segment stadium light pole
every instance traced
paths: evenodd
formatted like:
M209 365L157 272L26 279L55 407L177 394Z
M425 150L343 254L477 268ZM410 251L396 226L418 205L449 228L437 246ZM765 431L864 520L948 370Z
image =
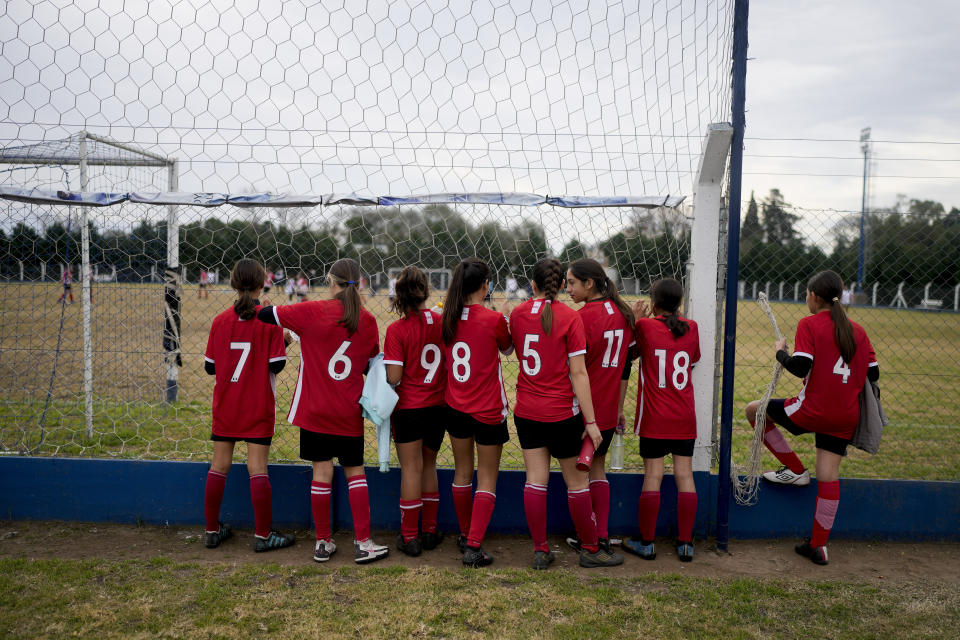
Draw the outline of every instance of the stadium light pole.
M720 429L720 452L719 456L716 537L717 548L725 552L728 546L730 501L732 490L731 476L732 428L736 329L739 262L739 247L743 145L745 124L745 86L748 40L748 28L749 0L736 0L734 6L732 80L732 118L733 132L731 144L728 223L728 242L726 284L726 297L724 306L723 353Z
M865 221L868 173L871 129L869 126L861 130L860 138L861 148L864 158L861 213L859 232L859 244L858 259L857 280L856 293L863 294L864 269L865 243Z

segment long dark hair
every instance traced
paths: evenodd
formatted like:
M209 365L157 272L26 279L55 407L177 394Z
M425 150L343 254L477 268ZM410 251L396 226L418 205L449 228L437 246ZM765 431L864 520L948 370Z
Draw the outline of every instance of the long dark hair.
M592 280L595 288L603 298L609 300L614 303L632 329L636 322L631 308L621 297L613 280L607 276L601 264L596 260L585 258L572 262L568 267L574 277L581 281Z
M477 257L471 257L462 261L454 270L451 283L449 287L444 305L442 317L442 336L445 343L452 343L456 335L457 325L462 313L465 298L480 289L485 281L489 280L490 272L488 265Z
M855 355L857 347L853 334L853 328L840 301L840 297L843 290L843 283L841 278L835 271L827 270L816 274L808 280L807 289L823 300L830 308L830 313L834 326L834 336L836 344L845 362L850 363Z
M400 273L395 282L395 297L391 305L392 309L399 315L410 315L416 313L429 296L429 282L425 273L419 268L415 266L407 266Z
M541 325L545 334L550 335L552 329L553 311L550 303L556 299L564 279L564 273L561 263L553 258L545 258L538 261L533 268L533 281L544 296L546 303L540 314Z
M354 259L344 258L334 262L329 272L330 277L342 290L335 295L334 299L340 300L343 305L343 315L338 323L344 326L350 335L356 331L359 323L362 304L358 288L358 284L360 277L360 269L358 264Z
M264 268L260 263L253 259L243 258L236 263L231 273L230 286L238 292L239 297L233 306L234 310L241 319L248 320L255 316L255 300L252 293L262 289L266 275Z
M678 315L678 311L683 299L683 288L680 282L672 278L663 278L652 283L650 295L653 306L664 311L663 321L676 339L682 336L689 330L689 324Z

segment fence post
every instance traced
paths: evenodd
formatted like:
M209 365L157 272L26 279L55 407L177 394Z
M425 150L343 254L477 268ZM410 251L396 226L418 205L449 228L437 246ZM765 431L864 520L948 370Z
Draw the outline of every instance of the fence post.
M793 295L793 299L794 301L798 301L799 300L798 296L799 288L799 282L795 282L794 287Z
M40 265L41 277L41 281L45 281L46 279L46 263L41 261Z
M745 291L745 282L743 281L738 281L738 298L742 299L743 297L744 299Z
M757 283L758 282L754 281L752 287L752 298L755 299L757 298Z
M781 281L779 284L778 293L778 300L781 301L783 300L783 293L784 285L785 283Z
M954 287L954 311L960 310L960 283Z
M167 251L164 275L164 328L162 344L165 353L166 371L165 394L166 402L172 403L177 401L179 368L182 364L181 349L181 312L182 282L179 278L179 229L176 205L169 205L167 212ZM175 192L178 188L178 162L174 160L168 164L168 191Z
M92 349L91 306L90 302L91 290L89 219L88 207L81 205L81 266L80 270L83 323L83 349L84 367L83 376L84 382L86 438L93 438L93 406ZM82 193L88 190L87 154L87 134L85 130L80 136L79 149L80 185Z
M879 282L875 282L872 288L872 306L875 307L877 306L877 297Z
M20 282L24 282L24 269L23 262L19 260L18 259L19 271L19 278Z

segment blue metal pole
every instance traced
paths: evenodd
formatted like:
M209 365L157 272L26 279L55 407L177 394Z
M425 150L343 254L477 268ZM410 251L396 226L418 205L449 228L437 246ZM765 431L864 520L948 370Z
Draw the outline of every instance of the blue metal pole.
M864 145L864 161L863 184L861 213L859 233L859 244L856 293L863 293L864 267L865 243L865 219L867 178L868 166L868 147Z
M732 75L732 115L733 135L731 145L728 230L728 244L726 282L720 428L720 443L716 540L718 549L726 551L729 537L729 513L732 490L730 475L731 462L736 323L738 302L739 244L741 205L742 158L745 122L745 84L748 41L748 28L749 0L736 0L734 10L733 58Z

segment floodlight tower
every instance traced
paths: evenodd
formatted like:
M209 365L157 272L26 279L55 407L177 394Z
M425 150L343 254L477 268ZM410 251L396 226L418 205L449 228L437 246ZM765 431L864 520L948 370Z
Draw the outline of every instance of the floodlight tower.
M861 215L860 221L857 278L856 293L862 294L863 290L864 272L865 236L865 222L868 174L869 158L871 148L870 137L872 128L868 127L861 130L860 138L861 148L864 158Z

